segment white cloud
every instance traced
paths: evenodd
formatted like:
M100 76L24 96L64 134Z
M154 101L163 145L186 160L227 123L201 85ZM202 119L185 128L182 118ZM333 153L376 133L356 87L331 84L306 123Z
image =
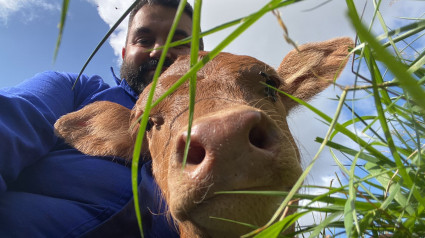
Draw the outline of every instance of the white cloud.
M57 2L51 2L47 0L0 0L0 23L7 24L9 17L19 12L23 13L21 20L26 21L30 21L42 14L43 11L60 11L61 7Z
M17 11L21 8L22 8L22 1L14 1L0 0L0 19L3 21L7 22L7 19L9 15Z

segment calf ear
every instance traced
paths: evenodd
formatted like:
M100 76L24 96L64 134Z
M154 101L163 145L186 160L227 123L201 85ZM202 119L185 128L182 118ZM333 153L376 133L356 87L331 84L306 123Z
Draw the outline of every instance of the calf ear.
M278 74L282 78L284 82L280 88L281 90L306 101L326 88L336 79L344 68L348 60L349 48L353 46L353 42L351 38L337 38L323 42L306 44L299 47L299 51L293 50L285 57L277 70ZM298 104L284 95L283 100L285 104L290 109Z
M56 134L61 137L69 144L73 146L80 151L86 154L94 156L116 156L131 160L136 136L134 132L130 130L131 110L115 103L104 101L100 101L87 105L82 109L65 115L58 119L54 126Z

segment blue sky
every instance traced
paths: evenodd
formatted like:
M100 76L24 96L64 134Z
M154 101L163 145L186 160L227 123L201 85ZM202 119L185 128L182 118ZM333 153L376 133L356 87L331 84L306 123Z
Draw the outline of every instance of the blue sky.
M2 73L2 77L0 81L0 87L13 86L25 79L31 77L35 74L42 71L49 70L73 72L78 72L81 68L91 52L102 37L109 28L107 24L100 18L95 6L87 1L77 0L70 1L69 11L62 42L56 62L53 65L53 56L58 34L58 30L57 26L60 18L61 1L52 1L52 9L48 9L36 4L29 4L23 7L17 12L10 12L7 18L0 18L0 59L0 68ZM109 71L109 66L114 66L118 70L114 54L109 44L106 44L96 56L85 72L89 74L98 74L105 78L105 80L111 79Z

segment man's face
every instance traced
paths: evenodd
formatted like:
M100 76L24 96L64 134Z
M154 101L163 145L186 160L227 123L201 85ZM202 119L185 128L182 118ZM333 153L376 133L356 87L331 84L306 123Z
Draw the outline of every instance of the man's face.
M152 80L156 66L162 52L159 50L150 50L164 45L175 16L176 9L171 8L158 5L145 5L134 16L133 21L129 30L126 45L122 52L123 63L121 67L121 77L126 79L128 83L136 92L141 93L145 86L149 84ZM183 13L175 33L173 41L180 40L190 35L192 28L192 21L186 13ZM190 54L190 45L181 45L181 46L170 48L167 53L167 58L162 69L165 70L180 54Z

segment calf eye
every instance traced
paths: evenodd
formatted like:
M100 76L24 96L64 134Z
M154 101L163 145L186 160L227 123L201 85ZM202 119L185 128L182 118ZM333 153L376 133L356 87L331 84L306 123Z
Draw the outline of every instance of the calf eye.
M271 101L276 102L277 100L277 94L276 90L269 87L266 87L265 89L265 93L266 95ZM276 88L279 86L276 81L270 78L266 73L262 72L260 72L260 75L266 78L266 79L265 83L275 88Z
M147 132L151 131L152 127L153 129L154 123L151 117L150 117L147 124L145 131Z
M162 116L155 114L157 115L154 115L150 116L146 127L146 132L152 131L150 130L155 127L155 129L160 130L162 124L164 124L164 120Z

